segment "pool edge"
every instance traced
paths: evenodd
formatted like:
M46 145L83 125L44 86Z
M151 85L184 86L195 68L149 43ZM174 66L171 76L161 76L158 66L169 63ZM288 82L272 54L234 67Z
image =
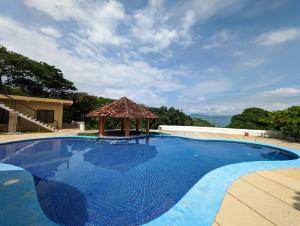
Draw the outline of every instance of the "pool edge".
M180 200L169 210L159 217L143 225L151 226L156 225L160 226L167 225L177 225L194 226L197 221L197 225L206 226L211 226L222 204L226 191L230 188L233 183L241 177L254 172L263 170L267 170L287 168L300 168L300 150L292 149L286 147L258 142L246 141L242 140L226 139L196 138L187 136L170 135L173 137L184 138L196 140L219 141L253 144L276 148L296 154L299 158L294 160L274 161L259 161L247 162L232 164L220 167L204 175Z

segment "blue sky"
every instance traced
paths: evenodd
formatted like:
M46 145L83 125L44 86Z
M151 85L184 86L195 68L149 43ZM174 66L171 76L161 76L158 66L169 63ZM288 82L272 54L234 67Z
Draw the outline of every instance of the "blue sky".
M65 0L61 1L37 0L1 0L0 5L0 43L10 49L39 61L44 61L61 69L67 79L73 80L79 91L85 91L91 94L113 98L127 96L140 103L152 106L174 106L188 113L233 114L241 112L244 108L256 106L271 110L280 109L300 104L300 0L191 0L179 1L156 0L144 1L138 0L116 1L92 0Z

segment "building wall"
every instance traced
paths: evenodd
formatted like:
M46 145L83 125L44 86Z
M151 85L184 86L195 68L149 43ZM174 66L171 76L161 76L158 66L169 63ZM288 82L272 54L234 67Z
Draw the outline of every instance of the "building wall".
M58 129L62 129L63 108L63 104L61 103L50 103L46 102L26 101L22 101L18 100L18 101L35 110L54 110L54 120L56 120L58 125ZM13 106L13 102L11 100L1 99L1 102L10 107L16 110L29 116L34 117L34 111L31 110L19 103L16 103L16 106ZM19 122L20 130L23 131L32 131L40 129L43 130L42 128L38 128L38 126L34 125L26 120L19 117ZM51 125L56 127L56 123L55 123Z

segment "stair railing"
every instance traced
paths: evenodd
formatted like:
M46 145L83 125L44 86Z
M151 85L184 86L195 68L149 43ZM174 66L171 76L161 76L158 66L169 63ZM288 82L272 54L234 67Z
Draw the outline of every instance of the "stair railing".
M33 113L33 118L36 119L37 119L37 111L34 109L28 106L20 101L19 101L15 99L9 95L1 93L3 95L8 98L12 101L12 105L15 110L17 104L19 104L32 111Z

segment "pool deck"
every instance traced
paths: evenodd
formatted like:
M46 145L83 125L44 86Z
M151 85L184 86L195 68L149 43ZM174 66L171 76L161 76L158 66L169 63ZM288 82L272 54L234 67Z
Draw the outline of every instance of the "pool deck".
M258 171L241 177L233 183L231 187L226 192L221 206L213 224L215 226L231 225L229 226L240 225L246 226L251 225L299 225L300 219L300 168L293 168L289 169L285 169ZM256 137L248 137L235 135L206 133L184 132L173 133L173 134L183 136L202 138L229 139L251 141L281 146L300 151L300 143L291 142L275 139ZM63 131L52 133L38 133L15 135L0 135L0 143L3 142L41 137L56 136L75 136L80 130L61 130Z
M13 134L0 134L0 143L5 142L21 140L25 139L42 138L46 137L63 136L74 136L81 132L79 129L64 129L57 132L53 132L31 133Z
M215 219L214 224L215 226L224 225L276 225L299 225L300 221L300 169L279 169L281 170L263 171L258 171L242 177L235 182L227 191L220 209Z

